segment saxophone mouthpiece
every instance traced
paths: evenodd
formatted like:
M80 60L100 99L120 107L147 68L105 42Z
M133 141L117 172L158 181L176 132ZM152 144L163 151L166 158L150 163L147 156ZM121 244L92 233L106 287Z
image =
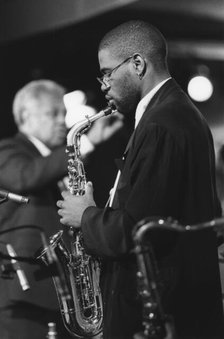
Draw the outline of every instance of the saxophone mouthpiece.
M117 112L117 108L116 107L113 103L109 103L109 108L111 109L112 113L113 113Z
M106 107L103 111L105 116L107 116L113 113L113 109L112 106L110 106Z

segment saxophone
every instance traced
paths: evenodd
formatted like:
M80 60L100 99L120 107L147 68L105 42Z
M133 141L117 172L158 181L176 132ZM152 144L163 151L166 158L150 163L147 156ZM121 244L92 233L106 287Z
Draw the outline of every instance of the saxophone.
M153 250L148 239L146 240L146 236L149 230L155 227L156 228L158 224L157 220L146 219L137 223L133 231L134 251L136 255L137 265L137 277L138 291L142 301L143 309L143 319L142 323L144 329L142 333L137 333L134 338L149 339L174 339L174 333L171 321L168 321L168 317L164 312L161 302L158 284L158 269Z
M155 219L149 218L144 219L137 223L133 230L134 251L136 255L138 272L137 270L137 278L139 294L142 300L143 310L143 320L142 324L144 329L143 333L137 333L134 338L139 339L175 339L175 329L171 317L167 316L164 312L161 302L160 294L158 286L158 269L153 250L149 240L148 240L147 235L151 232L156 229L166 230L174 232L183 233L195 232L207 229L213 229L218 234L222 234L224 237L224 218L222 217L205 222L192 225L183 225L179 223L171 218L164 219L160 218Z
M57 294L62 317L66 329L76 338L101 338L103 315L103 309L101 292L99 287L100 269L100 264L99 259L86 254L83 244L83 239L81 231L72 231L72 238L70 252L62 239L63 230L50 237L50 245L43 250L38 258L42 260L49 267L51 263L49 260L53 254L56 259L58 276L53 275L53 279ZM80 121L73 125L67 136L67 144L66 151L68 155L68 166L69 188L72 195L83 195L85 192L86 178L83 164L80 153L80 138L83 133L88 130L94 121L100 118L116 112L110 106L98 113ZM52 253L49 257L49 250Z

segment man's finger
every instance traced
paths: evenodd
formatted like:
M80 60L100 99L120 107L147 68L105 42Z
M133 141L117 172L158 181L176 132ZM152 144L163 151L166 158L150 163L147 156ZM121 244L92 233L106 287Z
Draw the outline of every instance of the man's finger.
M57 201L56 205L60 208L62 208L63 204L63 202L64 201L61 200Z
M93 191L93 186L92 182L88 181L86 184L86 193L92 193Z

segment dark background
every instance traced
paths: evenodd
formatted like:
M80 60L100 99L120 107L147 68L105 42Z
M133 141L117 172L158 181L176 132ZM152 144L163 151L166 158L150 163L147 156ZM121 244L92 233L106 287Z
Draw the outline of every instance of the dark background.
M83 6L80 10L83 19L77 19L74 9L74 23L69 21L59 25L53 22L50 28L41 27L41 14L39 14L39 27L32 30L32 15L27 8L23 9L16 0L0 0L1 15L4 16L4 8L9 17L9 7L15 18L19 20L20 12L25 11L26 17L31 17L28 22L19 22L22 33L16 35L16 24L14 30L10 20L6 21L4 28L7 33L1 32L3 37L0 41L0 82L1 98L0 102L1 118L0 138L12 133L14 128L11 116L11 104L15 92L28 81L40 78L49 78L57 81L64 85L68 90L81 89L87 92L90 103L100 108L106 104L95 79L98 74L97 48L99 40L109 29L126 20L136 18L144 19L156 25L164 34L169 44L170 49L169 62L171 73L185 90L189 79L196 70L197 66L202 64L207 66L214 84L214 95L206 102L199 105L202 112L211 122L222 119L224 112L224 102L223 98L224 78L224 1L189 1L185 4L182 0L133 1L121 6L120 4L101 13L102 1L93 0L83 1ZM96 8L94 15L84 16L95 6ZM8 25L12 26L11 36L6 29ZM53 20L54 13L50 13L48 21ZM51 6L59 1L51 1ZM104 4L114 2L104 0ZM39 4L41 11L41 0ZM27 2L23 0L23 5ZM43 11L42 15L47 15Z
M97 48L99 40L109 29L126 20L133 19L144 19L157 26L167 39L169 47L169 64L171 73L185 91L191 76L197 71L197 67L201 65L206 66L214 86L213 96L207 101L203 103L196 103L212 128L222 128L224 121L224 0L187 0L141 0L137 1L99 0L45 0L36 2L31 0L0 0L0 91L1 95L0 106L1 121L0 130L0 138L12 135L15 131L15 127L11 113L11 108L13 97L18 89L31 80L42 78L47 78L57 81L66 87L69 92L78 88L86 92L89 104L101 109L106 104L95 76L99 74L97 55ZM104 197L113 180L116 169L111 159L121 155L128 137L129 131L123 131L115 138L98 149L97 155L94 155L89 176L94 178ZM97 159L103 159L103 166L99 163Z

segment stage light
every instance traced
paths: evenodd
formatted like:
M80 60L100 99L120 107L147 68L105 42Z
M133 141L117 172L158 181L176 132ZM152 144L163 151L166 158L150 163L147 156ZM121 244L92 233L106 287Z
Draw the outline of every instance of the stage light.
M208 100L212 95L213 91L213 86L210 80L210 79L205 76L201 75L197 75L199 76L195 76L189 81L187 91L188 89L188 93L192 99L196 101L201 102Z
M197 65L195 68L195 74L190 80L188 84L187 90L189 95L194 101L201 102L207 101L212 95L213 93L213 85L210 79L210 71L209 69L206 65L202 64L201 65Z

